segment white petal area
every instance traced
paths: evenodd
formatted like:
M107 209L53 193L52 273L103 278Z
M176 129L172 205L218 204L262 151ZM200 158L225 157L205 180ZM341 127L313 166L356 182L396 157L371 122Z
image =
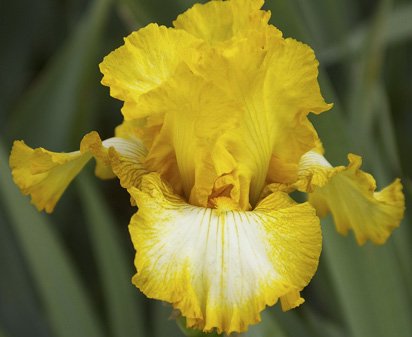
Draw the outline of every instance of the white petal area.
M142 178L141 190L134 188L128 190L137 203L139 210L132 218L129 228L136 251L135 264L138 272L133 278L133 283L149 297L169 302L186 317L188 326L207 331L215 329L219 332L231 333L245 331L249 325L260 321L260 313L266 306L275 304L280 297L306 286L316 270L321 247L321 237L319 223L314 210L308 203L296 205L285 193L279 192L272 194L259 203L254 211L222 211L189 205L161 182L157 174L149 174Z
M108 153L110 166L114 173L119 179L122 187L129 188L134 186L137 187L140 185L141 178L143 175L148 173L144 164L147 154L147 150L141 141L137 139L126 139L115 137L104 141L103 146L109 149Z
M321 187L325 186L334 175L343 170L343 167L335 168L330 164L324 156L315 150L312 150L305 153L300 159L298 167L298 178L294 185L298 190L306 192L313 192L317 187Z

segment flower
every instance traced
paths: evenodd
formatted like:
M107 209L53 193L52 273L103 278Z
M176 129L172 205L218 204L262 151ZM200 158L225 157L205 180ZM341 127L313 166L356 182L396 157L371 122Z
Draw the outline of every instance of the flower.
M352 228L360 245L367 240L383 244L403 218L404 200L399 179L378 193L373 177L360 170L361 158L350 153L348 167L332 167L323 156L322 146L315 129L307 117L309 113L320 114L333 106L324 102L317 80L318 63L311 48L290 38L283 38L280 31L267 23L271 13L261 10L262 0L228 0L196 5L176 18L173 29L151 24L127 37L123 46L109 54L100 65L104 85L109 86L111 95L123 101L123 123L115 129L115 137L102 141L96 132L88 133L81 142L79 152L55 153L42 148L32 149L19 140L14 143L10 158L14 180L24 194L30 194L37 209L51 212L67 186L90 159L96 158L96 176L104 179L118 177L122 186L128 190L138 209L129 226L132 241L136 250L135 264L137 272L132 281L146 296L169 302L186 318L187 325L204 331L241 332L260 320L260 311L280 300L283 309L287 310L304 303L299 293L309 283L317 268L322 242L319 217L332 212L338 232L345 234ZM288 195L295 189L309 194L309 202L298 204Z

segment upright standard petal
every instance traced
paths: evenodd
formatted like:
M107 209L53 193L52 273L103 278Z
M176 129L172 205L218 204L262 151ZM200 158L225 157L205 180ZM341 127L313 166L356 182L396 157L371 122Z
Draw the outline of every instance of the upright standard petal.
M80 146L80 150L68 153L57 153L40 148L32 149L21 141L15 141L10 156L10 164L14 181L25 195L31 195L32 201L39 211L44 210L50 214L64 191L91 158L96 158L96 175L103 179L114 178L113 171L119 178L122 184L126 187L137 186L143 173L143 165L145 150L142 144L134 141L118 138L112 138L102 142L97 132L92 132L83 137Z
M368 239L377 244L383 244L388 238L394 229L399 226L404 212L404 196L402 192L402 185L398 179L380 191L376 193L376 182L371 175L360 170L361 162L361 157L352 154L348 154L349 166L332 167L323 156L314 151L310 151L302 157L299 169L299 179L296 185L300 190L309 192L309 200L317 210L319 216L325 216L329 211L332 213L337 230L341 234L346 235L349 229L353 230L358 244L363 245Z
M125 44L105 57L103 61L100 65L100 69L104 76L101 83L110 87L110 91L112 96L126 102L122 110L125 119L132 119L142 117L137 109L135 109L135 104L141 95L157 87L163 82L172 76L178 64L185 62L190 63L191 58L195 58L199 41L189 34L183 31L168 28L154 24L150 24L125 38Z
M307 116L310 112L319 113L330 109L332 105L326 104L320 92L317 76L318 72L317 67L318 63L312 50L307 46L292 39L268 38L266 32L257 32L245 40L239 40L237 46L228 52L217 49L209 55L198 69L198 73L224 90L228 96L241 105L241 121L236 131L243 140L239 145L239 154L235 157L237 162L246 163L256 166L252 168L250 197L252 205L258 199L266 181L286 183L296 178L299 160L302 155L316 145L318 138L316 131ZM227 143L234 142L228 138ZM261 45L262 40L266 43Z
M182 29L196 37L204 40L212 44L227 41L233 38L247 34L248 31L264 29L268 22L270 17L270 12L266 11L260 10L263 4L263 0L231 0L227 1L211 1L205 4L196 4L191 8L179 16L173 23L176 28ZM276 34L280 36L281 32L276 29Z
M164 121L160 131L149 151L146 163L149 169L160 173L162 177L172 184L174 189L179 191L179 187L172 183L179 180L187 199L193 204L206 207L213 190L216 179L222 175L232 173L233 167L233 160L225 149L221 147L220 142L223 136L240 126L239 113L241 109L238 103L232 100L212 82L206 80L196 75L186 66L181 66L174 77L155 90L145 95L139 102L139 110L144 111L150 111L154 113L164 112ZM245 193L244 203L248 205L248 194ZM232 141L236 143L238 137Z
M157 174L144 175L140 190L135 188L128 189L140 209L132 218L129 228L136 252L135 263L138 272L133 278L133 283L149 297L169 302L186 317L188 326L207 331L216 328L218 332L228 333L245 331L249 325L260 321L260 312L268 305L273 305L280 297L289 295L306 286L316 270L321 249L321 236L319 222L312 207L306 203L297 205L283 192L275 192L261 201L253 211L240 211L228 210L223 207L215 209L192 206L174 194L170 188L162 182Z
M148 161L150 168L166 177L166 173L180 174L180 178L173 176L168 182L181 180L186 196L190 203L205 207L210 205L211 199L217 196L228 196L238 203L240 208L246 210L256 205L267 179L278 182L290 182L291 178L283 179L285 167L291 172L291 177L295 178L300 157L317 143L317 134L307 117L310 111L317 113L331 108L322 98L317 81L317 62L310 48L293 40L272 36L266 31L259 31L237 41L236 46L229 50L219 47L204 51L202 61L195 66L179 66L173 77L157 88L142 96L137 106L141 113L148 116L162 115L165 119L159 124L159 134L149 150ZM277 160L273 166L275 156Z
M270 111L276 116L276 121L274 133L274 145L271 163L268 172L268 180L272 182L290 182L293 177L293 171L297 172L299 160L304 153L315 147L318 142L318 137L315 129L307 117L310 112L317 114L329 110L333 104L326 104L321 94L318 82L318 62L313 51L309 46L291 39L285 39L281 45L273 48L268 59L268 74L266 78L264 89L264 95L266 106L270 107Z

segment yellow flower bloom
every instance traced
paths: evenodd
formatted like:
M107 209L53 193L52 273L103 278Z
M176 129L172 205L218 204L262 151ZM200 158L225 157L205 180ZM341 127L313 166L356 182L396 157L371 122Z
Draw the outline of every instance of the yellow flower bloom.
M321 235L318 216L331 210L340 234L352 228L360 245L367 239L382 244L402 219L404 203L399 180L380 192L375 192L375 182L371 176L359 170L361 158L351 155L349 167L333 167L316 151L320 143L317 133L307 117L309 113L318 114L332 107L323 100L318 83L318 63L311 48L290 38L285 39L279 30L268 24L270 13L260 9L263 4L262 0L228 0L196 5L178 17L171 28L151 24L127 37L124 45L108 55L100 65L104 85L109 86L111 95L123 101L124 122L116 128L115 137L102 142L95 131L85 136L78 152L54 153L41 148L33 150L20 141L15 143L9 160L15 182L40 210L51 212L67 186L92 157L97 160L96 175L102 178L117 176L139 208L128 226L136 252L135 264L137 272L132 281L148 297L169 302L185 316L188 327L228 333L245 331L249 325L260 321L260 311L280 300L283 310L288 310L303 303L300 293L315 273L321 249ZM309 202L298 204L287 193L297 189L309 193Z

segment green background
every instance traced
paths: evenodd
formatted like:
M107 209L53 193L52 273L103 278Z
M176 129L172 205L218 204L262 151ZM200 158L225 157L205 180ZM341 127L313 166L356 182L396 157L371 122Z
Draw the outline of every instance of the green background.
M12 183L7 163L12 141L20 138L33 147L42 146L54 151L76 150L83 135L91 130L98 130L103 139L112 136L113 127L121 122L120 102L109 97L109 90L101 85L98 65L104 56L123 43L121 38L153 21L170 26L173 19L195 2L187 0L35 0L16 0L0 2L0 337L44 336L71 337L175 337L200 334L180 329L171 315L171 307L160 302L146 299L129 281L133 273L133 249L128 235L127 224L135 209L130 206L127 192L121 189L116 181L100 181L92 176L91 166L80 175L66 192L51 216L39 213ZM412 232L411 225L412 159L412 2L404 0L268 0L264 7L272 11L271 22L289 36L310 44L319 58L321 88L327 101L336 104L332 110L313 120L325 145L327 158L335 165L346 163L346 153L351 152L363 155L365 170L374 174L380 188L400 176L405 187L407 210L405 219L384 246L367 245L358 248L352 234L345 238L337 235L329 218L322 220L324 244L318 272L304 292L306 303L298 309L283 314L277 306L264 311L262 323L253 327L243 335L251 337L412 337Z

